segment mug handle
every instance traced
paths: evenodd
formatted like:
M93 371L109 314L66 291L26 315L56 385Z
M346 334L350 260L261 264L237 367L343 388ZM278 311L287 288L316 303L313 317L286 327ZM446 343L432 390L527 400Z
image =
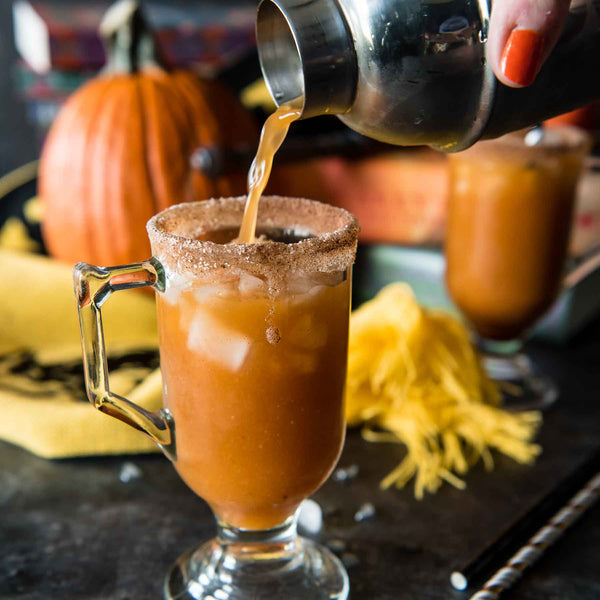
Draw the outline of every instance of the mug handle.
M169 410L164 408L156 412L149 411L110 391L108 377L108 367L102 320L101 307L114 291L145 287L153 287L161 292L165 290L164 268L154 257L140 263L110 267L101 267L79 262L73 269L74 286L77 303L81 334L85 381L88 398L95 408L124 422L148 435L163 451L170 460L176 461L175 426L173 418Z

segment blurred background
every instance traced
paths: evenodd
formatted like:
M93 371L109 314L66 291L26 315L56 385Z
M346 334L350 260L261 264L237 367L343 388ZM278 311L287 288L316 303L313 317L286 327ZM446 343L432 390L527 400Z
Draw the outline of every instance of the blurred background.
M448 186L447 157L427 148L397 148L371 141L345 128L335 117L321 117L295 123L277 159L269 191L313 198L340 205L357 215L362 225L361 244L356 271L355 304L368 299L385 284L399 279L410 283L422 304L454 309L445 291L443 245ZM38 159L50 126L69 95L100 72L107 58L97 29L109 2L1 0L0 11L0 176ZM191 70L207 81L215 80L229 88L259 127L273 107L261 78L254 40L255 0L188 2L145 1L144 10L165 67ZM17 177L0 189L0 247L20 246L46 252L38 223L23 219L23 204L36 195L35 165ZM600 297L597 273L590 279L586 270L583 284L563 295L554 311L536 328L539 335L561 342L570 338L598 313ZM570 251L570 269L576 268L594 251L600 239L599 159L590 157L581 183ZM207 142L191 157L194 170L210 180L233 175L242 182L256 147L252 134L242 143ZM598 141L598 106L569 117L588 128ZM23 241L21 231L31 240Z

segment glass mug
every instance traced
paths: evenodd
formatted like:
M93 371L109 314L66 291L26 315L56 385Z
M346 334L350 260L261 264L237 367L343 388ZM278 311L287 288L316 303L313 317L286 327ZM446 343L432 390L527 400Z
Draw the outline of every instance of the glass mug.
M558 391L551 379L533 373L529 359L520 352L523 336L556 299L562 283L574 209L576 186L586 156L590 148L590 137L583 131L572 127L540 128L508 134L498 139L478 143L466 151L449 156L450 188L446 237L446 280L451 297L473 328L489 374L498 381L504 382L503 389L507 407L516 409L543 408L555 401Z
M218 538L182 555L165 580L165 598L224 599L342 599L348 596L348 578L339 560L323 547L296 536L297 511L302 501L322 485L333 469L341 453L345 432L343 396L346 372L352 267L359 229L356 219L344 210L308 200L264 196L261 200L257 232L277 241L248 244L227 244L239 231L245 198L232 198L177 205L158 214L147 223L153 257L143 263L108 268L79 263L74 269L88 396L96 408L144 432L160 446L187 485L210 505L217 519ZM157 292L160 358L164 384L164 408L156 413L149 412L110 391L100 308L114 290L152 286Z

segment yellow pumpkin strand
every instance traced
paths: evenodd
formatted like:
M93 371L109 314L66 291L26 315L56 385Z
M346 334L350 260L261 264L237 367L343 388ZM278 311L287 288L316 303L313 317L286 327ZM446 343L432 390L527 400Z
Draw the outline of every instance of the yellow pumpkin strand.
M362 435L366 441L400 443L406 446L407 455L381 482L381 488L402 487L413 479L415 496L420 499L426 493L434 493L445 481L462 490L466 483L458 476L466 474L471 466L480 460L488 470L493 468L492 448L524 464L530 464L542 450L532 441L541 423L541 415L536 412L515 414L504 411L500 406L502 397L497 384L488 377L462 323L452 316L441 311L424 309L419 306L410 288L403 284L392 284L380 292L377 297L354 312L351 320L346 414L350 425L364 424Z

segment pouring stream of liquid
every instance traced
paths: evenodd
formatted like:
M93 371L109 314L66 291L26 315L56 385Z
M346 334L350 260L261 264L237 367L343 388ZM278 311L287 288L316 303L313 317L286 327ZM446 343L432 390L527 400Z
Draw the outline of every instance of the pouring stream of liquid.
M250 168L248 176L248 194L242 223L238 237L233 242L238 243L251 243L255 241L255 235L259 202L261 196L268 182L275 154L285 139L291 123L300 118L301 110L290 104L286 104L277 108L275 112L268 117L263 127L256 156Z

